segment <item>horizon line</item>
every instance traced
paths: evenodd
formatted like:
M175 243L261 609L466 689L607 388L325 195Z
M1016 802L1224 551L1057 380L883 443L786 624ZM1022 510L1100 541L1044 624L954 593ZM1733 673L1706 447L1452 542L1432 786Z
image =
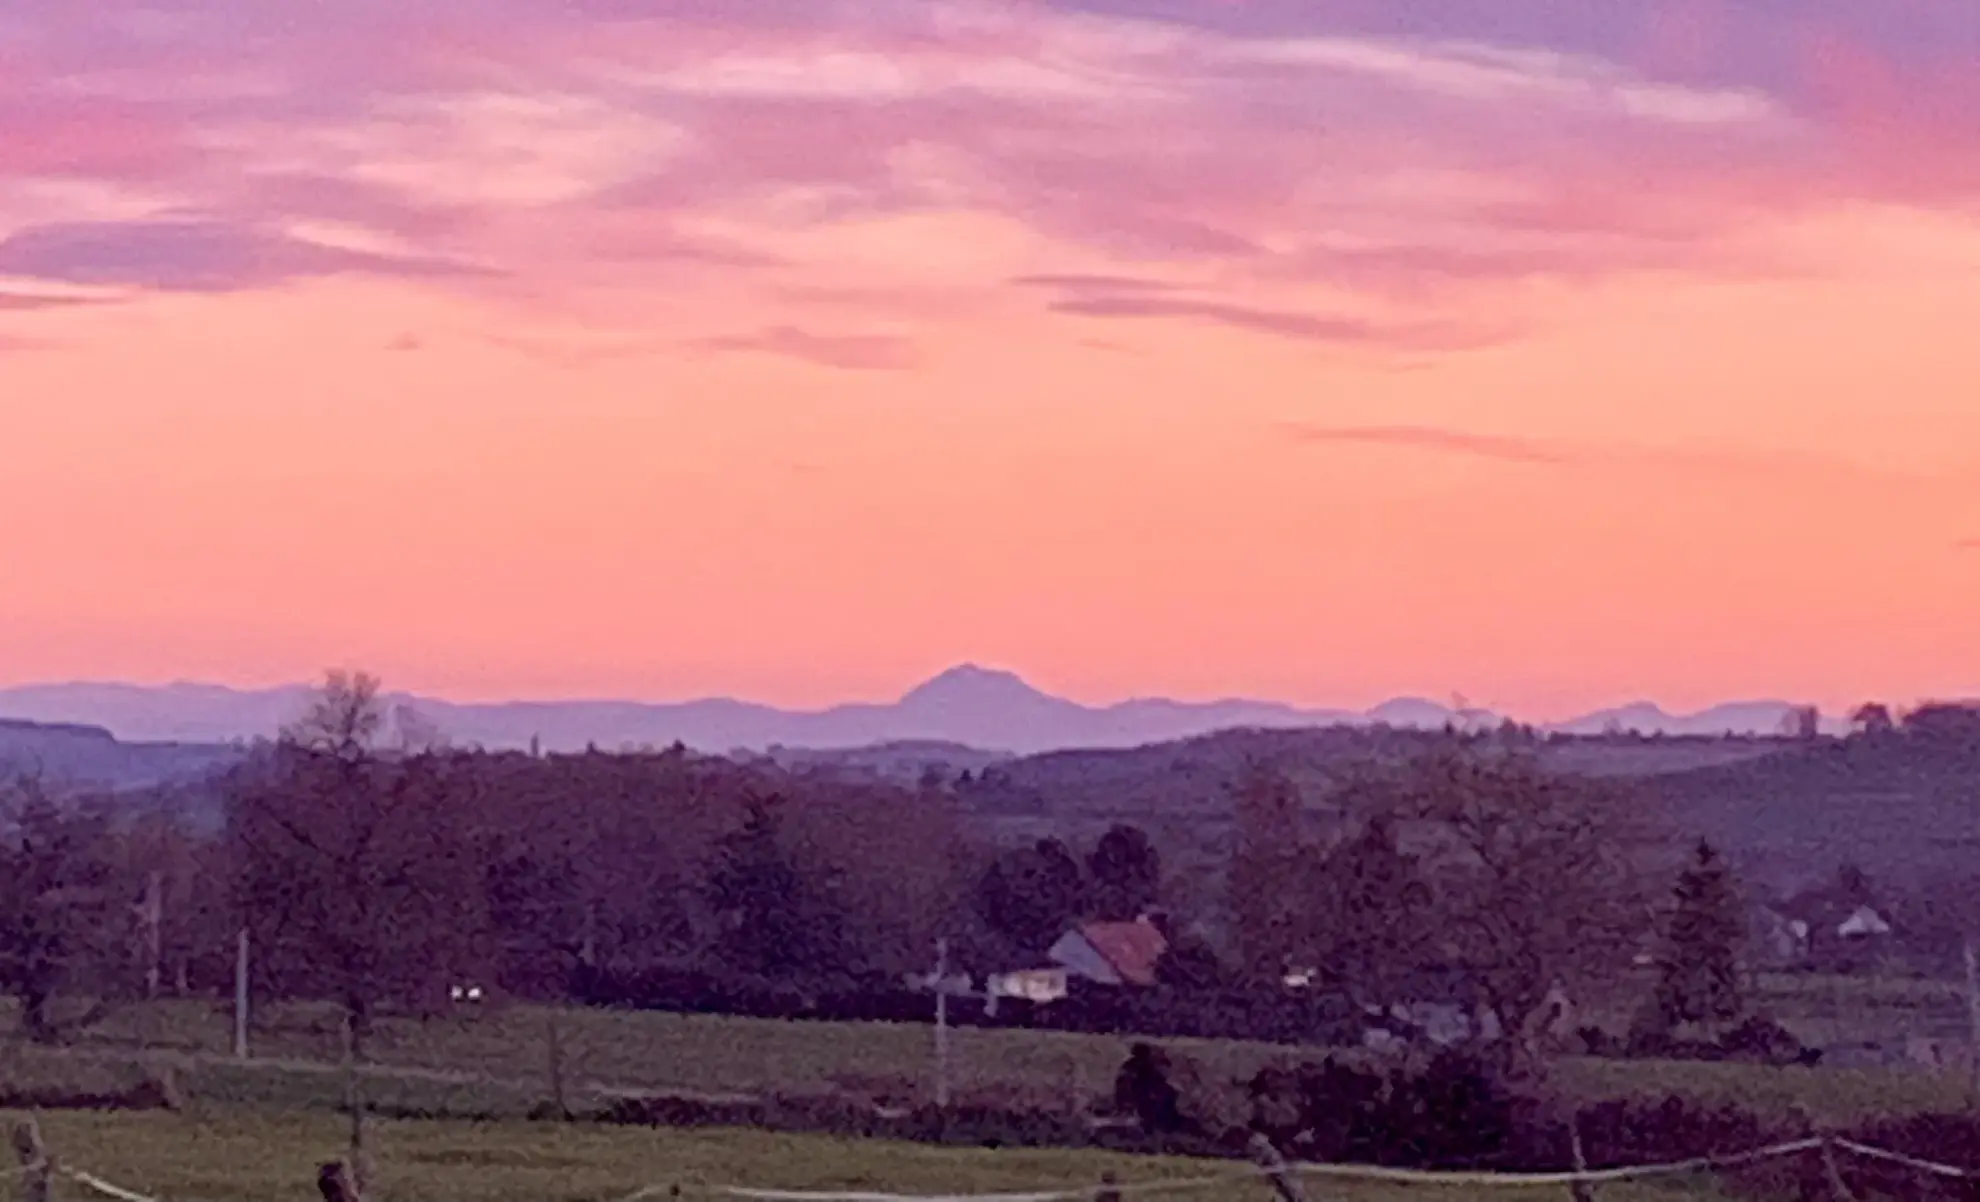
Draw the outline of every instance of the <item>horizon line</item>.
M1350 703L1308 703L1267 696L1230 693L1196 698L1156 693L1140 693L1102 701L1088 701L1040 688L1018 671L963 662L916 681L894 696L880 699L848 697L818 705L786 705L729 694L706 694L665 698L588 694L542 695L515 694L466 700L443 693L393 687L381 677L384 699L432 702L460 709L492 709L521 706L627 706L651 709L680 708L711 704L741 705L792 715L821 714L852 707L887 707L899 705L922 687L963 671L1010 677L1041 698L1067 703L1089 711L1104 711L1136 704L1169 704L1199 708L1233 705L1275 706L1313 717L1367 717L1386 707L1411 703L1435 706L1455 716L1486 716L1537 727L1560 726L1635 710L1653 710L1661 717L1677 720L1703 718L1722 710L1742 707L1814 705L1824 718L1847 718L1853 706L1836 709L1779 696L1734 696L1693 709L1673 709L1645 694L1544 718L1526 717L1513 709L1470 700L1455 692L1442 701L1424 692L1401 692L1360 707ZM242 697L320 688L320 681L291 680L265 685L235 684L181 677L165 680L83 678L0 682L0 697L37 690L119 689L155 693L184 689L212 690ZM1865 698L1863 704L1881 703L1898 712L1924 705L1967 702L1971 696L1920 693L1906 700Z

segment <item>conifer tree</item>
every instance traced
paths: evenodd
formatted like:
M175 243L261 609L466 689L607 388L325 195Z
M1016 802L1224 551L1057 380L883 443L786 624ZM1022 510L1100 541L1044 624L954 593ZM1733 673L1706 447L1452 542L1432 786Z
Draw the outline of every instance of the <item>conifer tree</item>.
M1740 903L1727 866L1711 843L1701 840L1691 863L1680 876L1674 892L1676 905L1669 925L1656 998L1657 1008L1667 1023L1727 1021L1737 1018L1744 1008L1737 955L1746 930Z

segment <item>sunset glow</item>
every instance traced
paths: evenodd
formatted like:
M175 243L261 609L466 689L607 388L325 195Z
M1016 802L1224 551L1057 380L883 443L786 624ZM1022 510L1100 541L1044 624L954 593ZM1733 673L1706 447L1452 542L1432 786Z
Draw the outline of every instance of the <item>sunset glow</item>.
M723 0L27 1L0 16L0 683L79 679L273 684L355 663L405 689L459 698L732 695L791 705L891 695L952 662L997 663L1071 698L1255 696L1345 706L1416 692L1543 719L1645 695L1675 709L1758 695L1824 703L1980 693L1980 19L1974 0L1604 0L1570 21L1539 0L1398 5L1337 0Z

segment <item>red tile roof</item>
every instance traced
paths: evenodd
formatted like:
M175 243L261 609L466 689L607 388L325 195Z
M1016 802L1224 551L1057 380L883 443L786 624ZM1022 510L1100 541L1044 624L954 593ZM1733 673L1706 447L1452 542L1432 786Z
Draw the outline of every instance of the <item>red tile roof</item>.
M1168 946L1165 938L1153 924L1143 921L1090 923L1082 927L1079 932L1126 983L1142 986L1156 985L1156 968Z

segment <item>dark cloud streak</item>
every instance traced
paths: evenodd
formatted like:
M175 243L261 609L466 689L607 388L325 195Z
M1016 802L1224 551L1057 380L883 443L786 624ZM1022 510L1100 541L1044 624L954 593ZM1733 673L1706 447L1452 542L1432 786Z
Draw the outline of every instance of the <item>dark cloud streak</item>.
M473 267L442 260L394 256L314 243L250 225L204 220L60 223L27 227L0 242L0 274L78 285L126 287L158 292L221 293L248 291L309 278L351 274L412 278L430 278L479 274Z
M696 349L717 353L758 353L789 358L833 369L863 371L903 370L914 366L915 356L912 344L899 338L875 336L820 335L790 325L765 329L754 334L707 339L692 344Z
M1513 436L1481 434L1441 427L1404 425L1332 427L1288 422L1280 431L1295 443L1314 445L1354 445L1408 449L1473 456L1514 463L1538 465L1565 465L1575 458L1560 447L1545 442Z

